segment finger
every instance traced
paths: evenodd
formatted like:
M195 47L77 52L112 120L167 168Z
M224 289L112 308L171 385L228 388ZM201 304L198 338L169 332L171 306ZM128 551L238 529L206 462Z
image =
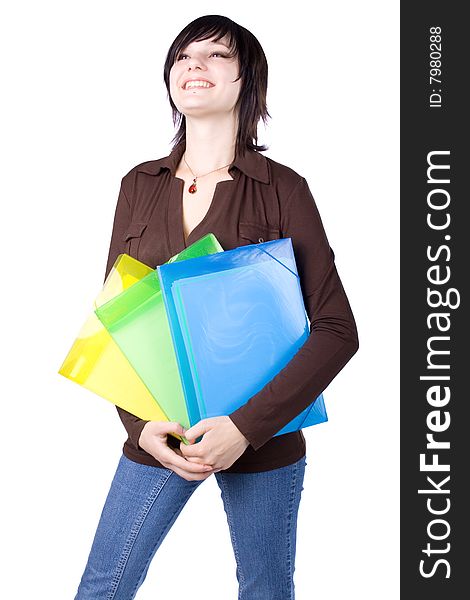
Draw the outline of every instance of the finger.
M187 440L195 439L210 430L210 424L206 420L202 420L190 428L185 432L185 436Z
M190 446L191 447L180 444L180 452L178 452L179 455L184 457L186 460L201 464L210 465L212 464L208 457L209 456L204 456L205 452L202 452L202 448L199 448L199 444Z
M201 481L206 479L212 475L212 471L209 471L205 473L198 474L190 473L186 471L181 469L176 468L174 469L173 469L175 473L184 479L188 481Z
M177 422L166 422L164 428L164 433L168 434L173 433L180 436L184 435L185 431L184 427L180 424Z
M171 469L179 468L180 469L189 471L193 473L203 473L211 469L211 466L187 461L187 460L181 457L170 449L168 451L162 453L162 458L166 464L169 464Z
M201 458L201 454L202 454L201 450L200 443L196 444L194 444L187 446L184 445L179 447L182 453L185 457L194 457Z
M186 457L186 459L188 462L192 462L196 463L203 464L206 466L209 466L213 468L213 466L210 460L206 459L206 460L201 459L203 458L193 457Z
M201 458L197 457L185 457L181 450L177 448L174 448L173 451L177 454L185 459L185 460L196 463L203 464L207 466L211 466L210 462L209 461L205 461Z
M207 457L203 458L191 457L185 457L186 462L196 464L204 465L204 466L213 468L214 466L212 461Z

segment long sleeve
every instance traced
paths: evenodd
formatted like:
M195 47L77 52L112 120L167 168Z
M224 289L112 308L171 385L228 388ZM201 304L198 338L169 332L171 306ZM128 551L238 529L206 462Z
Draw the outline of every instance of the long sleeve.
M131 207L123 188L123 184L121 181L121 186L116 207L112 232L105 275L105 281L118 256L125 251L125 235L131 221ZM138 442L141 433L144 426L148 421L143 420L117 406L116 407L117 411L122 422L128 434L130 442L134 446L136 450L140 449Z
M254 450L258 450L281 429L308 406L329 384L355 353L359 346L356 324L334 262L334 254L328 242L318 210L305 178L301 177L281 209L281 226L283 238L291 237L305 305L310 322L310 335L302 346L282 370L275 375L265 386L241 407L229 415L232 421L248 440Z

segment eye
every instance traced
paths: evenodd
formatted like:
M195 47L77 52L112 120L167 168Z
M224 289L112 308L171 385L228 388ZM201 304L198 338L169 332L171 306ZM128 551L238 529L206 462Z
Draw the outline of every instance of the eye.
M210 54L210 56L217 55L221 56L222 57L227 57L227 55L220 52L214 52ZM178 61L182 59L183 57L187 57L189 55L182 53L180 54L179 54L176 60Z

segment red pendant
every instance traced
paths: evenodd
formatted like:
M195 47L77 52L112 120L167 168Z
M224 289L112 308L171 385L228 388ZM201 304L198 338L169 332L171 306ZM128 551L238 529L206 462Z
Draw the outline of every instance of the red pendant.
M190 186L188 190L191 194L195 193L197 190L196 184L196 180L195 178L193 182Z

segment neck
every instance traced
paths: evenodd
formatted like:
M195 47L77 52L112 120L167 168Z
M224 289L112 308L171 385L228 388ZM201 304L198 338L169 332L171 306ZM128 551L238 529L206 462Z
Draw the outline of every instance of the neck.
M212 116L210 119L196 119L186 118L186 140L185 159L195 174L203 174L229 164L234 161L237 129L237 125L230 114L224 119L217 119L216 122Z

